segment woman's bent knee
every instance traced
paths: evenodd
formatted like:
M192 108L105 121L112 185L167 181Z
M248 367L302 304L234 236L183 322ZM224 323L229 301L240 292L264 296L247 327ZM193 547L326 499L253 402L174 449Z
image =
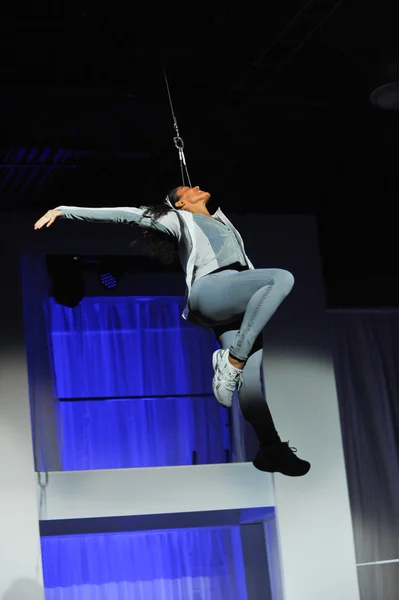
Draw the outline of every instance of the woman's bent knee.
M282 269L278 269L275 275L275 283L279 285L284 293L288 295L292 289L294 285L295 281L294 277L290 271Z

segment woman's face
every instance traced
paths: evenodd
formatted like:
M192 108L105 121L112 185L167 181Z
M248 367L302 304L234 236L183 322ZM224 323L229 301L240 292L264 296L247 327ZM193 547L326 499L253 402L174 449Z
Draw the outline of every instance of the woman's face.
M176 189L179 199L175 204L175 207L184 210L191 212L196 212L196 208L200 205L206 205L211 196L209 192L206 192L200 189L199 186L191 187L181 186Z

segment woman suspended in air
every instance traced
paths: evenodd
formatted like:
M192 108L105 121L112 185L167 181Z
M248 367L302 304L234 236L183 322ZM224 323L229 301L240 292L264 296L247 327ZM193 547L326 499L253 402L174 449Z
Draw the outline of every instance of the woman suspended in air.
M214 332L221 346L212 356L214 375L212 385L216 400L225 407L231 407L233 395L237 389L243 415L253 428L259 441L259 449L253 461L254 466L262 471L279 472L291 476L305 475L310 469L310 463L299 458L287 442L282 442L275 428L265 399L262 394L262 349L259 342L263 330L274 313L293 287L294 279L291 273L282 269L255 269L246 255L241 236L220 209L211 215L206 207L211 195L197 187L183 186L172 189L161 203L139 208L128 207L116 208L88 208L61 206L49 211L34 224L35 230L51 226L58 217L88 221L133 224L139 226L146 238L151 253L164 262L169 264L179 257L186 279L186 303L182 317Z

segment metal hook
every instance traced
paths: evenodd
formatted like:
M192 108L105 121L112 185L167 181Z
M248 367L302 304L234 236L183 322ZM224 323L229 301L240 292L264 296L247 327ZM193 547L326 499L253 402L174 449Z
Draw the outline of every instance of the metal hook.
M184 143L183 139L179 136L177 136L173 138L173 139L175 146L178 150L183 150L184 148Z

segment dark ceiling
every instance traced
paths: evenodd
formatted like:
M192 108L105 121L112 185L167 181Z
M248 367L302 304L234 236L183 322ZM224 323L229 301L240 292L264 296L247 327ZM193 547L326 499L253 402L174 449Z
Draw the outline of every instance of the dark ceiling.
M134 3L122 13L119 5L78 3L32 3L31 14L7 14L2 6L0 25L0 130L0 210L43 211L60 204L91 206L140 205L180 183L180 170L173 142L174 132L162 70L166 69L192 181L209 190L227 212L308 213L317 216L326 280L331 289L331 304L360 303L363 283L369 304L399 304L399 287L396 254L396 219L399 112L379 110L370 103L370 93L376 87L399 77L399 48L394 2L364 3L356 0L273 0L262 5L213 10L190 2L178 10L167 4L137 8ZM354 288L343 300L342 287Z

